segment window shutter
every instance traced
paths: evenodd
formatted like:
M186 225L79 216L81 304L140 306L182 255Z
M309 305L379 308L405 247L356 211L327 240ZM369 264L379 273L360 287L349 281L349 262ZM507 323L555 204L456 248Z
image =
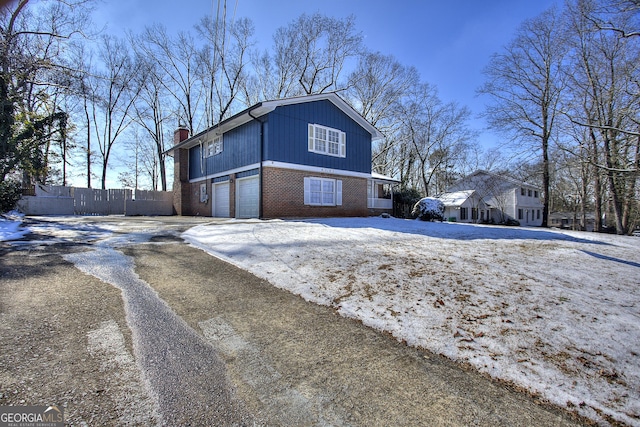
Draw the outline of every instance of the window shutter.
M342 157L346 157L346 133L342 132L340 132L340 156Z
M342 204L342 180L336 180L336 204L337 206L341 206Z
M309 206L310 202L310 192L311 194L310 184L311 178L307 177L304 177L304 204Z
M314 151L314 126L313 124L309 124L308 127L308 151Z

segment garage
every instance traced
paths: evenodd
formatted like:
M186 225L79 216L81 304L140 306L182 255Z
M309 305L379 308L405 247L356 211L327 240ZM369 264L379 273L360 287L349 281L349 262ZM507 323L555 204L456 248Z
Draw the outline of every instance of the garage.
M216 183L213 184L213 200L212 215L215 217L219 217L226 218L230 217L229 189L230 187L229 180L224 182Z
M259 215L259 181L258 176L251 176L245 178L237 179L236 184L236 218L257 218Z

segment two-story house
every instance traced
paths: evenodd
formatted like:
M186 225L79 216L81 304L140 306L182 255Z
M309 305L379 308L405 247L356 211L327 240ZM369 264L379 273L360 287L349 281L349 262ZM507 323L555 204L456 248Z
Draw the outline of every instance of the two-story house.
M388 191L383 191L393 179L372 173L371 161L372 141L382 137L381 133L335 93L323 94L261 102L190 138L187 129L180 128L175 132L173 148L167 151L174 155L174 207L177 214L238 218L322 217L331 216L364 216L392 211L392 202Z
M541 198L541 190L536 186L482 170L478 170L454 183L447 192L439 197L445 205L446 211L445 217L455 217L457 221L466 222L482 222L505 223L511 220L516 220L523 226L542 226L543 204Z

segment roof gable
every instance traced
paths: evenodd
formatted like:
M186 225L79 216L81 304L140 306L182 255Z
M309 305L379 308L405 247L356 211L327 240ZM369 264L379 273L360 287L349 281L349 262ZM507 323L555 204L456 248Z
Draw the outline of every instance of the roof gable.
M474 189L478 189L478 186L489 187L503 191L523 187L534 189L540 189L537 185L530 184L525 182L521 182L513 178L504 175L500 175L483 170L478 170L458 180L449 187L449 192Z
M339 96L333 92L320 94L280 99L276 100L266 101L256 104L208 129L195 135L167 150L168 152L179 148L190 148L198 144L202 141L211 139L255 119L258 119L273 111L278 107L282 106L313 102L321 100L326 100L331 102L350 118L372 135L372 141L383 137L382 133L365 119Z
M441 194L441 195L437 197L440 201L442 201L445 206L453 206L455 207L460 206L466 202L473 194L476 191L472 190L463 190L465 191L460 191Z

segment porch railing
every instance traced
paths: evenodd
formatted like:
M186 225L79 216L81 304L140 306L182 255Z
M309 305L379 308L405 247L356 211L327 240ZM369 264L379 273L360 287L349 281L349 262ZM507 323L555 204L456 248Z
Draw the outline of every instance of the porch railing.
M368 208L373 209L392 209L393 207L392 201L391 199L369 198L368 201Z

